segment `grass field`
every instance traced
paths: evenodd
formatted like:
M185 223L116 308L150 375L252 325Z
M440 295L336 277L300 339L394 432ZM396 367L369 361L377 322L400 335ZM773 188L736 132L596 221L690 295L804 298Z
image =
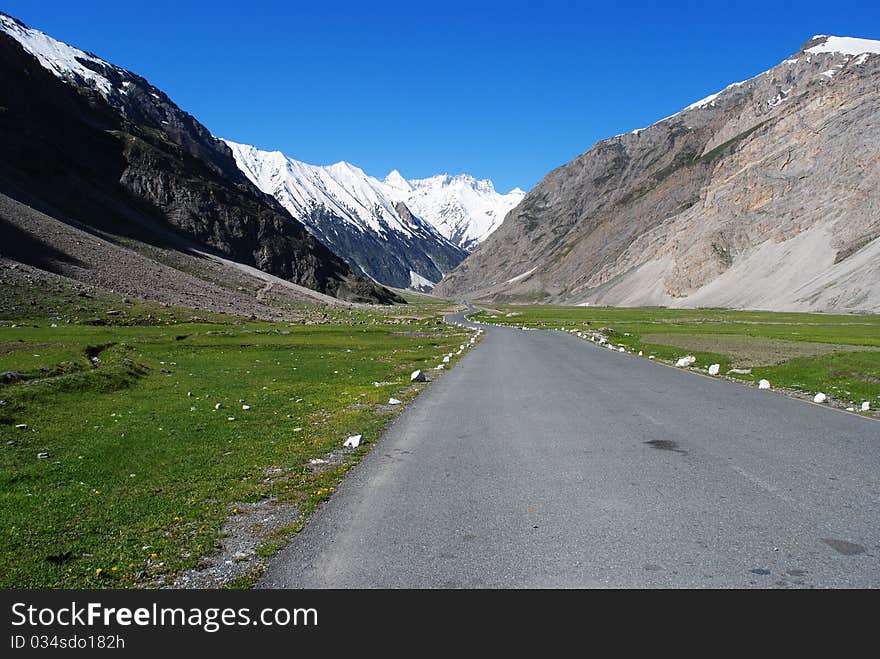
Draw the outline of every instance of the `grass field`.
M94 297L73 309L60 298L51 310L22 315L29 303L8 299L0 316L0 513L0 587L132 587L163 584L215 550L224 521L238 512L236 504L273 497L295 504L299 515L266 552L280 546L319 502L329 497L343 475L367 448L356 449L342 462L315 474L308 461L340 448L347 435L362 434L369 447L399 408L385 405L391 395L406 401L418 393L408 379L412 369L433 367L470 334L441 322L442 303L415 299L413 307L380 311L318 309L311 315L325 319L321 324L271 323Z
M717 309L678 310L662 308L620 308L517 305L496 307L473 317L486 322L546 329L577 328L603 331L615 345L624 345L629 351L655 355L659 359L672 361L689 354L698 358L695 367L704 369L711 363L720 363L722 374L732 368L751 369L751 374L735 374L736 378L753 382L766 378L774 386L810 394L822 391L844 406L870 400L872 408L880 408L880 317L871 315L839 315L737 311Z

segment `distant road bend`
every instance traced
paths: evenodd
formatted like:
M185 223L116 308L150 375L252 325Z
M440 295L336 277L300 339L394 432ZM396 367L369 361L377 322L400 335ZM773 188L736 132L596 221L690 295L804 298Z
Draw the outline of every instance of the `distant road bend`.
M880 587L880 423L721 380L714 380L600 348L564 333L489 327L482 341L405 410L335 494L285 550L277 555L261 581L261 587L323 588L418 587Z

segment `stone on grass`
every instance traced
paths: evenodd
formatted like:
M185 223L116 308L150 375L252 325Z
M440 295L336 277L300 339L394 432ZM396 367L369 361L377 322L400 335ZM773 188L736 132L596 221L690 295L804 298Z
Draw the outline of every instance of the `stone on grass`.
M343 446L349 448L355 448L359 447L362 442L362 435L354 435L348 437L344 442Z
M718 364L713 364L709 366L708 371L709 374L715 376L713 375L718 375L720 371L720 365Z
M813 402L816 403L825 403L827 400L827 395L822 392L817 392L813 398Z
M450 357L451 356L447 355L442 359L443 363L449 363L450 359Z
M640 350L638 353L638 356L641 357L643 356L643 351Z
M765 379L761 379L758 384L758 388L761 389L770 389L770 383L769 381Z
M847 406L846 411L851 412L856 412L855 407L848 407Z
M227 420L231 422L235 421L235 417L228 417Z
M389 405L398 405L402 403L402 401L393 397L391 397L388 402Z
M427 380L424 374L421 370L417 370L411 373L411 382L426 382Z
M626 352L626 349L622 346L618 348L618 351L622 353Z
M45 451L37 453L37 458L40 459L48 459L49 457L49 453Z
M691 365L696 362L696 358L691 355L687 355L677 360L675 365L678 367L687 367Z
M649 360L653 360L655 359L655 355L649 355L648 358Z
M242 406L242 410L250 410L252 406L245 404L243 405Z
M870 411L870 402L868 401L864 401L861 405L861 411L865 412Z
M221 403L216 403L214 407L215 409L216 410L217 410L221 409L222 405Z
M445 364L441 363L435 367L435 370L441 370L445 368Z
M743 369L733 368L729 370L728 369L727 374L733 374L750 375L752 371L749 367L749 369Z
M16 423L15 428L20 430L24 430L28 429L28 425L23 423L19 424L17 424Z

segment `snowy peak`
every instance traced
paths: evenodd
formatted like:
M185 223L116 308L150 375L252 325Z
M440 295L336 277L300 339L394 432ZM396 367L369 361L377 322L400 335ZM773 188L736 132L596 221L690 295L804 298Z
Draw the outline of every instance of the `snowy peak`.
M399 171L395 169L390 172L384 179L384 183L391 188L407 193L411 192L412 188L409 182L401 175Z
M507 213L521 201L525 194L519 187L506 194L498 193L489 179L478 180L467 174L453 175L444 174L426 178L409 181L412 190L408 203L413 212L429 221L445 236L470 252L500 226Z
M490 179L479 180L468 174L442 174L422 179L407 180L396 168L382 180L369 176L361 168L344 161L327 166L317 166L298 161L277 151L270 152L226 140L241 170L263 191L273 195L298 218L306 216L315 204L329 209L344 222L380 233L392 230L411 235L415 229L437 233L455 246L469 251L499 227L506 213L520 202L525 193L517 187L507 194L499 194ZM400 202L407 209L405 214L400 212Z
M412 190L411 184L395 171L382 180L371 177L358 167L345 161L326 166L318 166L298 161L277 151L263 151L252 146L226 141L240 170L262 191L273 196L312 233L360 272L385 285L428 290L465 257L466 251L449 240L429 222L412 211L408 203Z

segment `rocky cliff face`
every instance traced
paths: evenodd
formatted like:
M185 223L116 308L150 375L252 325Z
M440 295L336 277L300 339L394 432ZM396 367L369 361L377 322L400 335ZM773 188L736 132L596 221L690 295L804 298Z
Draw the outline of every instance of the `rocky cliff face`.
M276 201L259 191L242 175L226 145L144 79L29 28L9 16L0 14L0 147L0 183L4 192L34 207L51 208L54 215L121 237L130 237L175 249L188 242L312 289L349 300L391 302L400 299L386 289L355 277L348 266L308 233ZM169 244L168 228L180 235L181 243Z
M751 80L735 84L647 128L604 140L570 163L553 171L508 215L502 227L438 286L439 294L508 300L624 305L715 306L803 310L880 310L880 87L880 42L815 36L792 58Z

